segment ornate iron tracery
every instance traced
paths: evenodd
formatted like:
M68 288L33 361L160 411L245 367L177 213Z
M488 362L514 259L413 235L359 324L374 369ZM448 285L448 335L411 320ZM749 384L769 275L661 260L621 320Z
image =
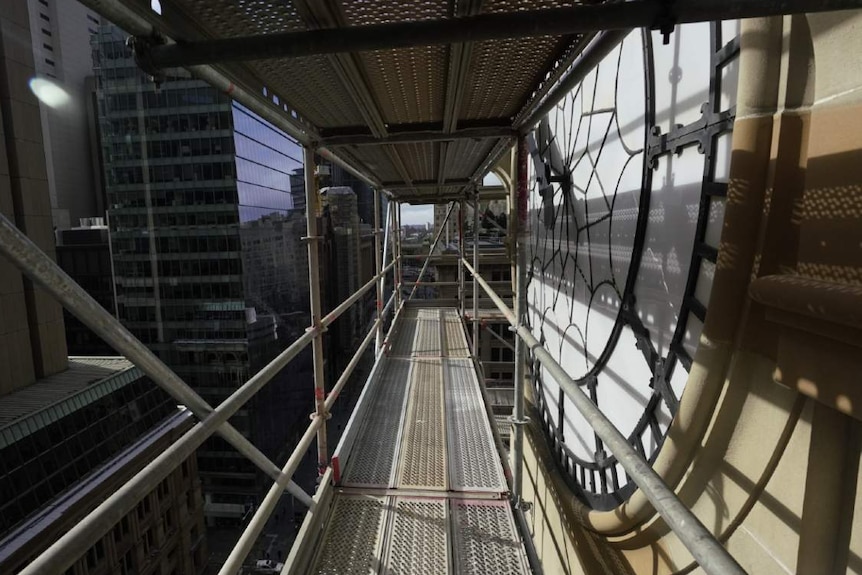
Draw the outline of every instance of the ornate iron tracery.
M656 102L657 71L653 32L635 31L543 121L530 140L532 236L528 289L530 326L544 344L556 344L561 362L601 408L601 397L617 387L633 397L641 409L634 422L617 422L632 444L651 461L656 457L675 412L707 309L709 287L718 249L716 240L707 241L707 229L720 223L726 184L715 178L719 137L730 132L735 114L731 96L722 104L722 82L732 83L739 46L737 36L722 43L722 24L712 24L708 27L708 89L685 98L677 93L684 71L680 66L680 27L675 35L674 55L667 72L667 85L661 84L668 106ZM597 437L586 437L575 410L552 381L536 365L534 381L543 427L564 474L584 501L598 509L612 509L636 489ZM697 119L677 123L677 109L691 104L700 97ZM683 222L685 240L668 239L667 226ZM634 49L639 51L643 80L632 80ZM699 167L698 178L686 184L675 180L685 171L692 172L692 166ZM632 350L644 361L630 382ZM687 39L706 43L689 32ZM667 305L661 306L661 295L667 295ZM681 240L691 244L680 250Z

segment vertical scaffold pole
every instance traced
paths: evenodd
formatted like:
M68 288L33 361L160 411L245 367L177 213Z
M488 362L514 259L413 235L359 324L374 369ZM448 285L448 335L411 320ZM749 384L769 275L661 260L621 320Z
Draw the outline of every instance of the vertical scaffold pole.
M393 287L395 299L395 309L398 310L401 304L400 283L400 272L401 262L399 258L400 252L399 228L397 202L390 200L390 221L391 227L392 255L395 265L393 269Z
M479 315L479 284L474 276L473 281L473 335L472 340L473 354L477 362L480 360L479 353L479 342L480 338L479 333L480 328ZM479 268L479 202L478 190L474 194L473 235L473 268L476 274L478 274Z
M374 239L375 261L375 273L380 274L382 267L381 238L380 213L380 188L374 188ZM376 292L377 327L375 339L375 358L379 353L382 343L383 326L381 321L383 305L383 286L384 278L382 277L377 281Z
M320 294L320 275L319 248L321 239L318 228L319 202L316 177L315 152L312 147L304 147L304 172L306 197L307 241L309 272L309 295L312 327L318 327L322 317ZM322 476L328 464L327 433L325 420L329 417L326 412L325 401L323 346L323 334L319 333L312 341L314 376L314 397L315 413L323 422L317 432L318 462L318 474Z
M516 156L516 182L512 192L516 216L511 223L515 228L516 246L515 244L516 262L514 310L518 325L523 325L527 308L526 301L526 273L528 241L529 240L528 217L527 147L525 136L520 136L517 141ZM526 374L526 345L522 339L515 335L514 400L513 418L514 430L512 471L513 475L513 490L516 503L521 503L523 476L523 437L525 418L524 386Z
M465 202L463 199L459 201L458 226L458 250L459 254L458 271L458 295L461 319L465 318L466 309L465 276L465 272L462 260L466 255L464 248L465 244L464 239L464 214Z
M403 301L403 295L402 291L403 287L403 269L402 236L402 206L401 202L396 202L396 225L397 257L398 259L396 268L398 271L398 291L399 303Z

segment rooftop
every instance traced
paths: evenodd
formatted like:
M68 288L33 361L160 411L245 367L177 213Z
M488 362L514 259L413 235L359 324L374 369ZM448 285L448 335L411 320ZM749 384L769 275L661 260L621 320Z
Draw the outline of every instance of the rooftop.
M47 414L46 423L62 415L63 409L59 406L74 396L81 395L80 402L86 403L104 394L101 386L95 385L102 383L122 383L140 377L140 371L129 361L123 357L70 357L68 370L42 379L31 385L4 396L0 406L0 430L4 434L16 423L54 407L59 408ZM27 433L34 431L31 425L26 427ZM120 373L125 375L121 378L114 378ZM0 446L4 442L0 438Z

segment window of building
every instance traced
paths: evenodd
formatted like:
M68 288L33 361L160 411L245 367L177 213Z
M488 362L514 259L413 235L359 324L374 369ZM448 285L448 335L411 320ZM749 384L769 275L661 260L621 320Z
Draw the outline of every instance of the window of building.
M134 563L134 557L133 550L129 550L123 557L121 563L121 575L131 575L136 573Z
M92 571L105 559L105 550L103 541L99 540L87 551L86 558L86 562L88 570Z

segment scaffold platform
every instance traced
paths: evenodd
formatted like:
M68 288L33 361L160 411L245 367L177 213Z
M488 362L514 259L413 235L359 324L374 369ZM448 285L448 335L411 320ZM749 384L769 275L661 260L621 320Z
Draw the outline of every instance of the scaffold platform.
M326 480L333 482L331 492L320 497L316 511L308 515L298 537L306 539L293 549L306 549L303 557L293 556L290 572L340 575L527 574L529 569L508 496L508 489L461 321L455 308L405 308L391 333L389 353L381 357L371 375L336 452Z

